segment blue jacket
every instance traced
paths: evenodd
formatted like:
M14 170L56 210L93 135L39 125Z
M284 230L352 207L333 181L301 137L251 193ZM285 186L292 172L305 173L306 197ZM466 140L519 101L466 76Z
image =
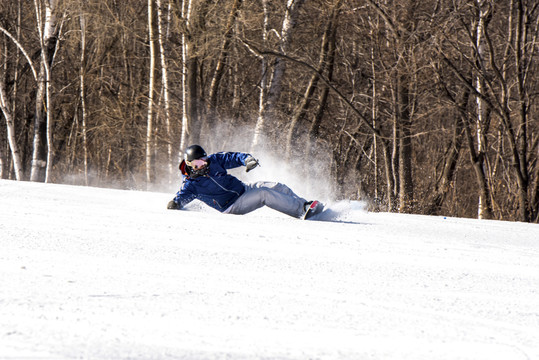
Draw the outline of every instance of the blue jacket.
M180 166L184 178L181 189L177 193L174 200L180 209L192 201L198 199L213 208L222 212L232 205L245 191L245 185L237 178L227 173L227 169L231 169L245 165L245 159L250 155L246 153L231 152L208 155L209 170L206 176L190 177L186 170L184 161Z

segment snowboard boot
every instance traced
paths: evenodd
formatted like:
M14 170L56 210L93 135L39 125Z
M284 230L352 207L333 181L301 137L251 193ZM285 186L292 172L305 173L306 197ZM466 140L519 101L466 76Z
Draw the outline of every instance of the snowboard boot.
M318 214L322 211L324 207L322 203L316 200L313 201L305 202L304 206L305 210L305 214L303 216L303 220L307 220L314 216Z

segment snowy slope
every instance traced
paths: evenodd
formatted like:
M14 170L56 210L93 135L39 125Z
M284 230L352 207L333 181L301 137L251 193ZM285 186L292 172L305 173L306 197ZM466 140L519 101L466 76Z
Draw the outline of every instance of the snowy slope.
M299 221L264 209L245 216L223 215L213 211L167 211L165 207L172 194L90 188L20 182L0 181L0 359L405 359L539 359L539 225L531 224L366 212L356 203L335 205L341 210L341 222Z

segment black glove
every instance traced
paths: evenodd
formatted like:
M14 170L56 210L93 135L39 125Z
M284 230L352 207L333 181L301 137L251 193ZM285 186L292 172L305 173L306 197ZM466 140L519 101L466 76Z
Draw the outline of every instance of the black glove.
M176 210L180 209L179 205L173 200L172 200L170 201L169 201L167 205L167 209L174 210Z
M248 172L258 166L259 166L259 164L258 160L253 157L249 155L245 160L246 172Z

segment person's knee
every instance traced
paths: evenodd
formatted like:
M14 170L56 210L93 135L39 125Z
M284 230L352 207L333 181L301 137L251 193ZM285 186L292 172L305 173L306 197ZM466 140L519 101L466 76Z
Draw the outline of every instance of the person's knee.
M263 205L267 205L268 200L271 195L271 189L265 187L261 187L260 189L259 187L259 194L261 201Z

